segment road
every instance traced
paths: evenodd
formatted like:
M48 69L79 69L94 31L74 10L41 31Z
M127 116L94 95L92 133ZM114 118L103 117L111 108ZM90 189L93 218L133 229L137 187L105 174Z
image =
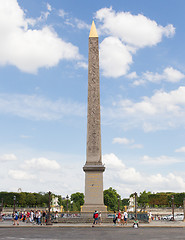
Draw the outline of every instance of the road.
M105 227L101 228L101 227L96 228L88 227L82 228L84 227L59 227L57 228L47 227L41 228L43 227L12 228L6 227L8 228L0 228L0 239L15 240L27 240L31 239L34 240L43 239L41 240L48 239L56 240L54 239L70 240L96 240L100 239L111 240L115 239L118 240L158 240L156 239L165 240L170 240L170 239L174 240L176 239L181 240L185 240L185 228L158 228L152 227L135 229L131 228L118 228L120 227L113 228Z

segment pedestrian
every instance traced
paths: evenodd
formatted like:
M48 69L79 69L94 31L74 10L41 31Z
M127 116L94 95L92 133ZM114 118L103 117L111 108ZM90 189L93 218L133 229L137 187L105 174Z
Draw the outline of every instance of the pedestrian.
M46 212L44 210L42 213L42 224L45 224L46 218Z
M98 222L101 226L102 220L101 212L100 210L98 217Z
M33 223L34 223L34 214L33 210L31 210L30 217L30 222Z
M30 220L30 213L31 212L27 211L26 216L26 222L27 224Z
M122 212L121 215L121 225L124 225L124 212Z
M58 211L56 211L55 214L55 222L58 223L58 219L59 215L58 217Z
M13 225L17 225L15 224L19 225L19 216L17 211L15 211L14 217L14 221Z
M96 223L97 225L98 220L98 211L96 209L95 212L93 214L93 220L94 218L93 224L93 228Z
M126 210L125 209L124 216L124 223L127 225L128 214Z
M152 219L152 215L151 210L148 215L149 217L149 223L150 223Z
M41 220L41 213L39 209L37 212L37 223L38 225L42 225Z
M120 225L121 221L121 211L119 209L117 216L118 225Z
M117 217L116 212L114 210L113 219L113 224L116 225Z

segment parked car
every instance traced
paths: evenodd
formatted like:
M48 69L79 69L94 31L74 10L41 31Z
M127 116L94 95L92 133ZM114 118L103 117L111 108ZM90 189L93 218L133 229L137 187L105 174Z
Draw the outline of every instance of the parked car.
M5 220L12 220L12 215L6 215L2 216L2 219Z
M178 213L180 214L174 214L174 220L177 221L183 221L184 219L184 214L182 213ZM164 216L160 219L165 220L173 221L173 215L172 214L170 215Z

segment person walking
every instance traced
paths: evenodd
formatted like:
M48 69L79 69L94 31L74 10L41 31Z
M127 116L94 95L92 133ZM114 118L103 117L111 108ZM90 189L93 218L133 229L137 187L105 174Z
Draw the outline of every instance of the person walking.
M14 216L13 221L14 219L13 225L17 225L15 224L19 225L19 215L17 211L16 210Z
M118 225L120 226L121 220L121 211L119 209L117 216Z
M102 217L101 212L100 210L98 217L98 222L100 226L102 222Z
M96 209L93 215L93 220L94 218L93 224L93 228L96 223L97 225L98 220L98 211Z
M128 214L126 210L124 213L124 224L128 225L127 224Z
M114 210L113 219L113 224L116 225L117 217L117 215L115 211Z

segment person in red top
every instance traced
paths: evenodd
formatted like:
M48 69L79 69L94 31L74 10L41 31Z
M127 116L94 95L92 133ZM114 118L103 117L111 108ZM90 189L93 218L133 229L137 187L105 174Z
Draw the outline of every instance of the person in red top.
M27 224L29 221L30 216L30 212L28 211L27 210L26 219Z
M98 222L98 211L95 210L94 214L93 215L94 220L93 225L94 228L94 224L97 224Z
M119 209L118 214L118 215L117 222L118 220L118 225L120 225L121 219L121 211Z

